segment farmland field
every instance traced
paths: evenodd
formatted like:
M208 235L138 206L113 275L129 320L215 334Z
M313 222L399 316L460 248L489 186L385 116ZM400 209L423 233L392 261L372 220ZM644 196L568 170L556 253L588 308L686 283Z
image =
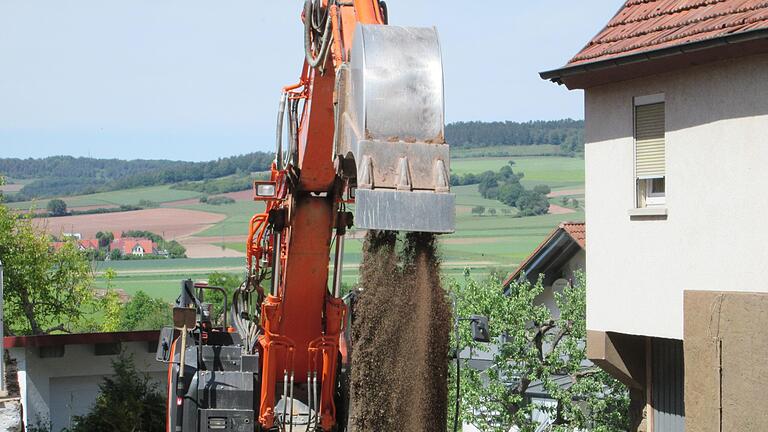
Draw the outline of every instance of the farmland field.
M136 211L86 215L81 215L35 219L35 223L45 227L51 234L58 235L65 232L79 233L85 238L95 238L95 234L99 231L112 231L145 230L157 233L170 240L176 239L193 234L223 220L225 216L214 213L182 209L166 208L157 208Z
M156 186L83 195L62 198L67 204L68 208L79 207L89 207L93 206L102 207L113 207L123 205L137 205L141 199L161 203L200 197L202 193L191 191L171 189L169 185ZM48 201L48 198L35 201L27 201L8 204L11 208L28 209L32 207L39 208L45 208Z
M224 220L198 234L199 236L214 237L243 235L247 235L248 225L250 220L255 213L263 211L264 207L263 203L250 200L237 201L233 204L223 205L212 205L200 203L185 205L181 208L215 213L226 216Z
M549 185L554 191L549 200L569 213L516 218L516 210L494 200L488 200L479 195L476 184L451 188L456 197L456 233L441 237L440 244L444 276L459 277L468 268L474 276L485 276L491 271L511 272L562 220L584 220L583 199L584 159L553 156L516 156L511 157L466 157L452 160L452 171L457 174L478 173L488 170L497 170L514 159L513 171L526 173L522 183L528 188L541 183ZM140 212L132 212L98 215L113 222L122 217L129 217L130 229L146 229L173 238L205 246L210 250L226 251L240 257L134 261L115 261L97 264L96 272L99 276L109 266L118 273L113 285L131 295L140 290L169 301L178 296L179 282L183 278L204 279L213 271L240 273L244 271L244 245L248 222L253 214L264 208L262 204L251 201L249 192L233 194L234 204L216 206L197 202L198 193L171 189L167 186L161 186L67 198L69 205L131 204L143 199L164 203L163 208L147 210L142 212L188 212L183 216L171 217L150 224ZM348 286L355 283L361 258L362 233L357 234L346 242L343 280ZM63 230L88 231L72 217L50 218L51 221L61 220ZM471 213L474 206L483 206L487 211L482 217ZM97 277L97 286L103 287L104 281ZM489 214L488 209L494 209L496 214ZM578 205L573 205L573 199L578 199ZM45 202L37 204L44 207Z
M452 159L451 164L451 171L456 174L481 173L487 170L497 171L512 159L515 163L512 167L515 172L522 172L526 175L521 181L524 186L531 187L540 184L547 184L553 189L579 187L583 187L584 181L584 159L577 157L496 157L492 158L474 158Z
M549 156L562 154L558 145L507 145L505 146L479 147L467 148L451 148L451 157L454 158L509 157L532 156Z

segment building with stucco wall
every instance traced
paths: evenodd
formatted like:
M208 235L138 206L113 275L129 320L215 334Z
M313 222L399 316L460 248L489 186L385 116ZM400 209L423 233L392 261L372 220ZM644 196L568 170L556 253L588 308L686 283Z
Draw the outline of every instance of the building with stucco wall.
M754 431L768 429L768 399L763 390L768 382L768 345L759 330L768 322L768 287L760 277L768 255L763 225L768 211L768 200L761 197L768 186L768 4L756 1L650 1L627 1L612 20L564 68L542 73L542 77L585 92L586 222L591 231L587 251L587 302L588 356L631 387L635 406L644 411L634 429L650 431Z
M112 363L119 352L123 351L132 357L137 370L147 374L157 382L159 391L164 392L167 379L167 366L155 360L159 331L137 331L131 332L76 334L4 337L4 345L17 370L16 376L20 392L23 424L27 427L50 423L51 431L58 432L70 426L73 416L87 414L99 393L99 386L105 377L113 374Z

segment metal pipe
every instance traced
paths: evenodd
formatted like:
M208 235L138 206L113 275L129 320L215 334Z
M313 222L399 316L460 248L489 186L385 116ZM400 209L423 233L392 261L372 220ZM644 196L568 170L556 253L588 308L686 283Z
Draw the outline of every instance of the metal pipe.
M285 431L286 418L287 412L287 408L288 404L286 396L288 392L288 371L286 368L284 371L284 375L283 396L282 394L283 401L283 405L282 426L283 431Z
M313 402L311 382L312 372L308 370L307 375L307 392L309 409L307 415L307 423L306 432L309 432L311 425L313 409L314 405Z
M314 399L316 404L316 408L313 427L316 428L319 420L320 410L321 409L320 404L320 400L318 392L317 394L318 387L317 383L318 379L317 380L318 371L314 371L313 386Z
M294 415L294 379L295 371L291 371L290 380L290 387L289 391L290 395L290 422L289 431L291 432L293 431Z
M283 122L285 115L285 109L287 98L287 93L283 92L281 95L279 106L277 121L276 132L276 150L275 152L276 166L278 170L282 170L284 167L282 166L283 162L282 152L283 130Z
M345 236L342 234L337 234L336 237L335 251L334 270L333 283L334 289L333 293L336 298L340 298L341 294L342 274L344 246Z
M4 303L3 298L4 293L3 280L3 265L1 260L0 263L0 337L4 337ZM4 359L4 345L0 343L0 396L3 396L7 395Z
M273 233L273 262L272 283L272 287L271 294L274 298L278 296L278 292L281 274L280 275L281 261L281 234L278 230Z
M460 407L460 341L459 324L460 320L457 308L457 298L455 293L451 292L451 297L453 309L454 319L455 344L456 366L456 385L454 421L453 430L454 432L458 432L458 427Z
M184 378L185 361L186 353L187 327L185 323L181 329L181 339L182 337L181 344L180 363L179 370L179 378Z

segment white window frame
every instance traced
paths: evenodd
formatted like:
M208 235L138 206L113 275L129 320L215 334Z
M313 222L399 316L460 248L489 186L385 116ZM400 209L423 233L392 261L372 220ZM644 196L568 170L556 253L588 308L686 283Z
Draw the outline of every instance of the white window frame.
M665 177L653 177L651 178L646 178L641 180L646 180L645 203L647 207L658 206L662 206L666 204L666 181ZM653 192L652 188L654 179L665 179L665 192Z

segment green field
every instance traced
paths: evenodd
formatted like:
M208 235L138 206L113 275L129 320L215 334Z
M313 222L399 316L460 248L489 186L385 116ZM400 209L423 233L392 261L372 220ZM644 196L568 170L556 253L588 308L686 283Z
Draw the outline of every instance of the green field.
M196 280L206 279L211 272L217 271L231 273L245 272L244 259L240 258L207 258L203 259L137 260L98 262L94 268L96 275L96 287L105 288L103 273L108 267L116 271L117 276L113 282L115 288L123 289L127 294L132 295L141 290L153 296L169 301L173 301L179 293L181 280L189 278Z
M451 148L451 158L507 157L534 156L552 156L561 154L559 145L508 145L506 146L478 147L468 148Z
M487 170L497 171L511 160L515 162L512 168L516 172L523 172L525 175L521 182L528 188L540 184L548 184L553 190L566 188L583 187L584 181L584 159L577 157L495 157L493 158L472 158L452 159L451 164L451 171L456 174L481 173Z
M146 200L161 203L200 197L201 193L183 190L171 189L169 185L156 186L83 195L61 198L66 202L68 207L97 206L105 206L136 205L141 200ZM49 199L43 199L36 201L27 201L8 204L10 207L15 208L27 209L32 207L41 208L45 208Z
M263 202L243 201L238 201L232 204L214 206L200 203L181 207L183 208L223 214L227 216L223 221L196 235L207 237L245 235L248 233L248 224L255 213L263 212L264 206Z

